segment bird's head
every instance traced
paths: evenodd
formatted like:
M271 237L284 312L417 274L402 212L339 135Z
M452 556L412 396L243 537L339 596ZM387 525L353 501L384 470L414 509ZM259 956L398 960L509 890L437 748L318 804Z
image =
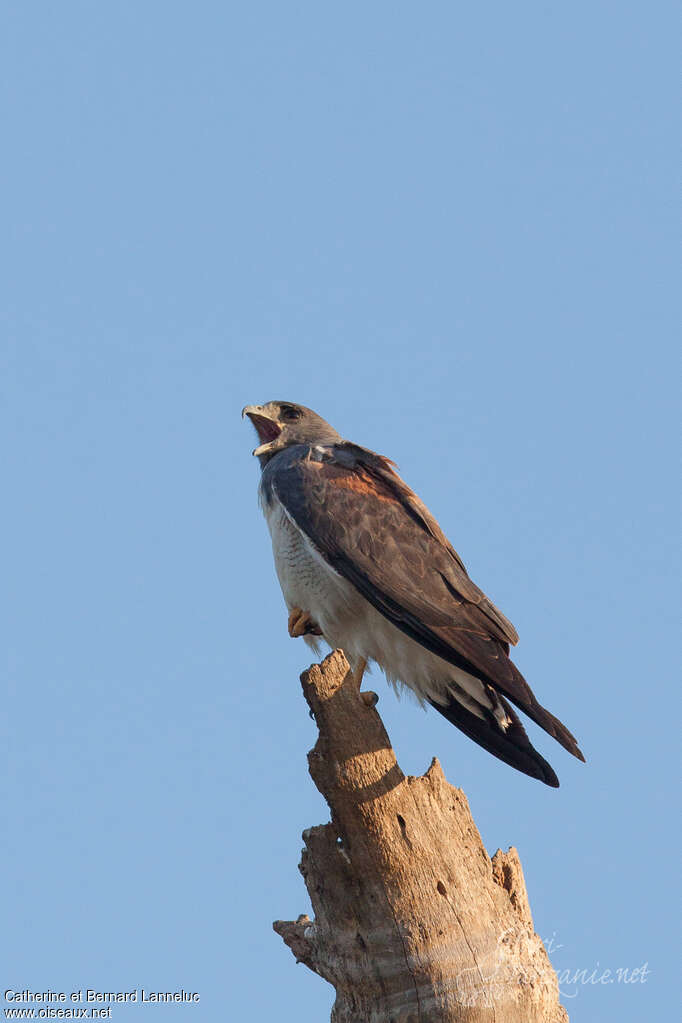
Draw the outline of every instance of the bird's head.
M334 428L312 410L302 405L284 401L271 401L263 405L246 405L242 411L242 417L248 416L256 429L260 443L253 451L253 455L258 456L262 466L272 457L284 448L300 444L332 444L340 441L341 437Z

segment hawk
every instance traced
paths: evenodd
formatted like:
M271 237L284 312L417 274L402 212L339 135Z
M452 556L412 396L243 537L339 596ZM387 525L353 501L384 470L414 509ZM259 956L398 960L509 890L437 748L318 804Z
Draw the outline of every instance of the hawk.
M519 640L515 628L468 576L465 566L424 504L399 476L391 460L347 440L311 409L283 400L243 408L258 433L259 444L254 451L262 468L259 496L272 539L275 566L289 614L289 635L304 636L314 649L318 637L346 654L359 688L367 663L376 662L394 687L409 686L422 705L429 704L465 734L500 760L554 788L560 784L553 769L531 744L514 707L520 709L578 759L585 761L574 737L558 719L539 704L523 676L509 657L509 648Z

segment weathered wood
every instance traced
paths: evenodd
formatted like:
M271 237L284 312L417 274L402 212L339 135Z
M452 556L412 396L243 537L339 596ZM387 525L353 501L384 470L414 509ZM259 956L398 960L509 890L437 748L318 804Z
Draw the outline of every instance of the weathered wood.
M567 1023L568 1017L558 1001L558 982L541 941L534 931L517 851L497 852L491 861L484 848L462 791L448 784L436 759L423 777L406 777L401 771L378 712L361 701L344 655L338 650L301 676L304 693L319 727L319 740L309 755L309 772L330 806L333 822L305 831L301 868L316 917L273 924L298 960L333 984L337 992L331 1023Z

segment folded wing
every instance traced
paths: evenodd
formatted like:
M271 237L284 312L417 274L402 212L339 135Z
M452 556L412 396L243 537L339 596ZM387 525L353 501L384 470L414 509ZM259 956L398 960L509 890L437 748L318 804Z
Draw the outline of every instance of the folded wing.
M345 443L326 448L310 449L306 457L285 459L268 481L289 514L334 570L349 580L368 601L400 629L435 654L483 680L515 704L580 760L584 759L572 734L558 719L539 704L525 680L507 654L518 638L514 627L470 579L463 564L422 502L403 482L386 459L356 445Z

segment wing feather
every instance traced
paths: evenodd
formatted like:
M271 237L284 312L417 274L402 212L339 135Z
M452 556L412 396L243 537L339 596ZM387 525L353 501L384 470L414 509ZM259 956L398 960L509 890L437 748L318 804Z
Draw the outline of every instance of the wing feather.
M464 565L425 506L395 472L389 460L357 446L345 443L324 449L308 449L306 456L281 459L270 475L270 484L290 515L332 567L351 582L374 607L410 637L449 662L481 678L513 702L573 754L583 759L575 740L566 727L540 705L522 675L508 656L509 644L517 641L516 629L470 579Z

